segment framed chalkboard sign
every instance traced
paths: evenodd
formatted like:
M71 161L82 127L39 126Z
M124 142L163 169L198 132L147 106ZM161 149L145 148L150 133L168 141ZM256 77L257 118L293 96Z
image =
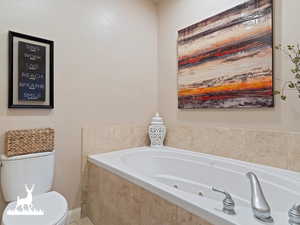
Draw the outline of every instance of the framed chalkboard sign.
M52 109L54 108L54 67L53 60L54 42L52 41L15 32L9 30L9 82L8 105L9 108L29 108Z

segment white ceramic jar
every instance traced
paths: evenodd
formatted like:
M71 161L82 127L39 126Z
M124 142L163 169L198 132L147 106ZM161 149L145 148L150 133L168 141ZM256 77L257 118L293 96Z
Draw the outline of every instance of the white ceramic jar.
M151 143L151 147L162 147L163 145L166 134L166 127L163 120L159 115L159 113L156 113L156 114L152 119L151 123L148 129L148 132Z

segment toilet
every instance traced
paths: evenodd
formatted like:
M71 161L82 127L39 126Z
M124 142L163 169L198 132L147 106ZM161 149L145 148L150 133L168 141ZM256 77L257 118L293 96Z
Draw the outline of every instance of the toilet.
M1 156L1 185L4 199L8 204L3 213L2 218L2 225L65 225L67 220L68 210L68 205L66 199L60 194L54 191L50 191L53 183L55 158L55 152L36 153L12 157L8 157L4 155ZM31 215L23 215L24 212L28 211L28 206L30 211L27 213ZM19 213L17 216L15 212Z

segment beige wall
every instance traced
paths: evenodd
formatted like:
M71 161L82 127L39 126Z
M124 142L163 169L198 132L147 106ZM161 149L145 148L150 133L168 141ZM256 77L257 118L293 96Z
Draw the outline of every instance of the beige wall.
M54 188L65 196L69 202L71 208L79 207L80 179L81 133L81 127L98 124L101 128L101 123L106 122L126 123L135 122L144 123L157 109L157 24L155 7L152 2L145 0L34 0L21 1L17 0L0 0L0 138L0 153L4 152L4 134L6 130L13 129L45 127L52 127L56 129L56 163L56 174ZM55 41L55 110L7 110L7 104L7 58L8 52L7 38L8 30L44 37Z
M205 127L230 127L245 128L287 130L300 131L300 101L294 91L286 103L279 101L279 96L276 97L276 105L274 109L232 110L197 110L185 111L177 109L177 79L176 49L177 31L185 27L193 24L233 6L246 0L219 0L215 1L209 0L161 0L158 7L159 21L159 32L158 36L159 50L159 107L160 111L167 121L173 123L188 123ZM299 42L300 38L300 30L295 28L299 27L299 14L300 0L290 0L286 1L280 0L274 0L274 15L275 21L274 31L275 43L281 43L285 44ZM289 63L286 57L277 52L275 54L275 79L289 78L290 72ZM280 82L276 81L276 86L280 88Z

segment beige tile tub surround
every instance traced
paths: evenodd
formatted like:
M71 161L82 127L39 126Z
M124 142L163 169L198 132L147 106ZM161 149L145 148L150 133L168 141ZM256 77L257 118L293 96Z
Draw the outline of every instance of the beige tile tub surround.
M148 124L104 124L100 127L96 128L82 128L82 158L81 175L82 185L81 208L82 216L86 216L87 185L87 156L91 154L105 153L118 150L149 145L149 142L147 134L147 128Z
M90 218L84 217L86 218L83 218L77 221L71 223L68 225L93 225L92 222L88 219Z
M167 135L165 143L168 146L225 157L291 170L300 172L300 133L265 130L256 130L237 128L207 128L183 124L168 124L167 129ZM81 198L82 216L86 215L87 198L88 192L87 177L87 156L90 154L104 153L123 149L144 146L149 144L147 133L147 125L133 124L107 124L97 128L86 128L82 129L82 178L82 196ZM90 207L90 212L94 209Z
M229 128L206 128L189 125L174 124L168 125L168 129L166 141L166 145L173 147L186 149L198 152L236 159L256 163L300 172L300 133L292 132L286 132L266 130L258 130Z
M211 225L211 224L179 207L140 187L91 163L88 163L88 179L87 210L87 214L91 221L96 225Z

